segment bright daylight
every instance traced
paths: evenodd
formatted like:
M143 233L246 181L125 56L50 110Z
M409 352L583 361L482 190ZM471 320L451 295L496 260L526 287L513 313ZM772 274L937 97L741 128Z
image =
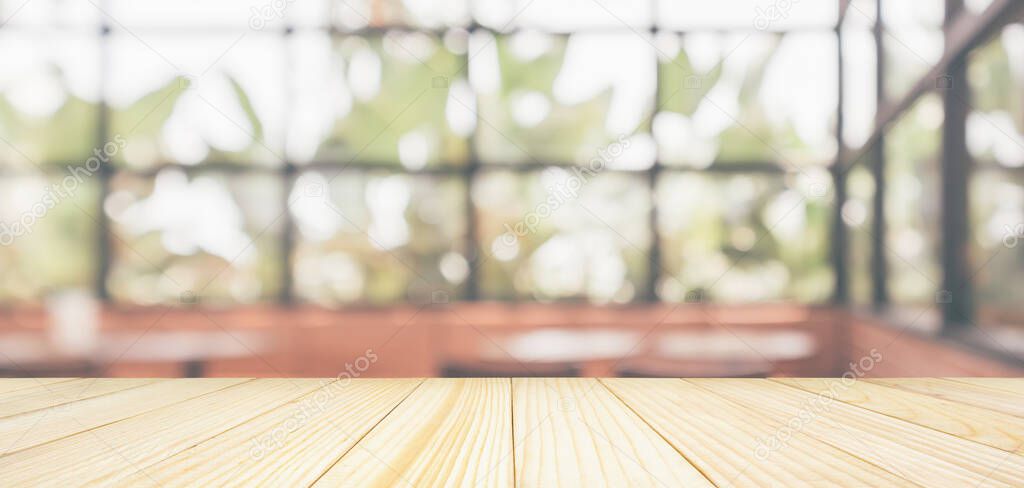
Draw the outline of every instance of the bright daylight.
M687 487L1024 486L1024 1L1008 0L0 0L0 478L5 486Z

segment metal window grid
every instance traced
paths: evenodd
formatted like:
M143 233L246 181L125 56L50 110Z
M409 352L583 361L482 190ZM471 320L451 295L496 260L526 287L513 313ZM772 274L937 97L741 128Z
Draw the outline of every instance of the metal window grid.
M148 169L118 168L108 162L102 164L98 176L100 191L99 206L96 210L97 220L96 273L93 285L96 296L105 301L111 301L108 285L112 256L112 233L110 221L102 206L110 192L111 181L116 174L151 176L166 168L177 168L187 173L216 172L231 174L271 173L279 176L283 189L285 210L289 191L300 171L337 169L341 163L354 170L373 170L414 175L435 175L460 176L464 184L466 232L464 247L470 257L479 251L476 223L477 212L470 196L476 175L493 170L503 170L525 173L535 172L553 166L565 166L573 163L559 162L532 163L482 162L476 151L475 129L468 139L469 157L464 166L446 165L415 170L368 160L344 161L319 161L298 165L286 159L275 167L247 166L213 160L194 167L171 163ZM862 158L849 155L842 139L843 117L843 76L842 21L849 6L849 0L837 0L840 4L839 22L832 28L791 29L784 32L815 31L832 33L837 40L838 98L834 136L838 149L830 167L836 191L832 224L829 231L831 242L831 264L835 273L834 304L848 304L848 248L840 212L846 197L846 172ZM876 184L873 205L871 277L874 305L888 305L884 207L885 190L883 145L886 127L877 127L875 137L863 148ZM663 164L657 151L652 166L643 171L606 170L611 173L646 174L647 189L652 197L660 174L686 172L747 174L754 173L785 175L787 170L774 161L750 161L715 164L705 169L678 167ZM296 239L295 223L290 211L284 211L284 226L280 236L281 256L281 283L278 301L283 304L295 303L291 261ZM657 205L652 202L649 218L650 248L643 301L658 301L657 286L661 279L661 240L657 226ZM885 31L881 8L882 0L876 0L877 18L873 28L876 58L876 110L904 105L905 100L888 100L884 91L885 63L884 35ZM342 30L330 27L301 27L305 30L325 30L333 36L382 37L392 30L421 32L438 38L451 28L425 29L407 26L379 26L353 30ZM110 60L109 40L112 32L111 24L105 18L100 28L100 92L105 94ZM102 94L97 109L96 147L102 147L110 138L109 109ZM737 29L666 29L657 25L657 0L651 0L652 19L646 33L669 32L684 35L688 32L735 32ZM464 300L481 299L479 268L471 266L464 288ZM554 36L566 37L582 32L638 32L624 25L548 32ZM655 89L649 118L657 115L659 98L663 91L660 61L655 63ZM513 34L521 29L498 30L472 23L462 27L470 32L485 31L497 37ZM295 31L292 26L283 26L278 32L286 40ZM943 270L948 276L950 267L963 265L943 260ZM53 170L61 165L48 165L45 170ZM0 176L13 170L0 169ZM468 64L470 56L467 50L464 62ZM174 32L195 32L188 28Z

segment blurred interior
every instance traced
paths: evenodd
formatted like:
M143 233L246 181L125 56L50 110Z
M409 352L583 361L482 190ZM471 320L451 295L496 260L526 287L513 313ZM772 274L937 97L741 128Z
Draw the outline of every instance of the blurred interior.
M0 376L692 376L1022 376L1024 366L1024 204L1024 3L1006 0L700 1L694 0L189 0L0 0Z

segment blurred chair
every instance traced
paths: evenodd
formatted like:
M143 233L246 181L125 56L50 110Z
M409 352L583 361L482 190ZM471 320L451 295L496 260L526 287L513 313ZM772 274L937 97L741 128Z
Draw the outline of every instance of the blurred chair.
M770 376L773 370L773 365L767 361L747 360L710 360L706 359L696 360L672 359L651 357L630 359L623 362L615 368L615 376L626 378L762 378Z
M513 361L480 360L482 361L451 361L444 364L441 368L441 376L451 378L504 377L578 377L581 369L575 364L563 362L531 362L525 363Z

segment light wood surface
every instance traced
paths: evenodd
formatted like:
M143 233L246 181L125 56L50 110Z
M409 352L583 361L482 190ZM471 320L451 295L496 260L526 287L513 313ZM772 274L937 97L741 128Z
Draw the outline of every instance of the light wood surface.
M1024 455L1024 418L978 407L866 382L852 382L848 385L825 379L794 379L778 379L782 383L816 394L833 395L835 399L856 406L1004 450Z
M32 388L38 388L43 386L63 382L70 381L74 378L8 378L0 382L0 394Z
M848 381L837 379L575 379L553 378L410 379L248 379L128 380L63 378L0 380L0 478L5 486L464 486L468 487L731 486L961 486L1024 487L1024 380L955 378Z
M648 425L595 379L532 379L518 378L513 380L513 411L516 451L516 479L524 486L657 486L711 486L699 472L682 457Z
M851 454L834 448L798 430L784 431L785 423L781 424L757 409L745 408L726 399L711 389L676 379L611 379L604 381L626 404L633 408L681 453L697 467L717 486L759 487L764 486L911 486L906 482L882 468L863 461ZM773 437L780 441L777 447L772 441Z
M785 426L794 418L802 419L797 424L802 431L830 445L923 486L998 486L1007 488L1024 486L1024 457L930 429L921 428L914 424L891 417L879 418L879 414L839 401L828 401L828 397L818 396L777 383L762 381L734 380L713 384L714 391L730 400L768 414L776 425ZM708 383L700 380L687 380L704 385Z
M934 378L916 378L912 379L877 379L867 380L875 383L924 394L943 399L968 404L1017 416L1024 417L1024 402L1020 401L1022 393L1009 390L1006 386L999 388L986 381L977 381L961 378L956 379ZM1023 382L1015 379L1018 390Z

